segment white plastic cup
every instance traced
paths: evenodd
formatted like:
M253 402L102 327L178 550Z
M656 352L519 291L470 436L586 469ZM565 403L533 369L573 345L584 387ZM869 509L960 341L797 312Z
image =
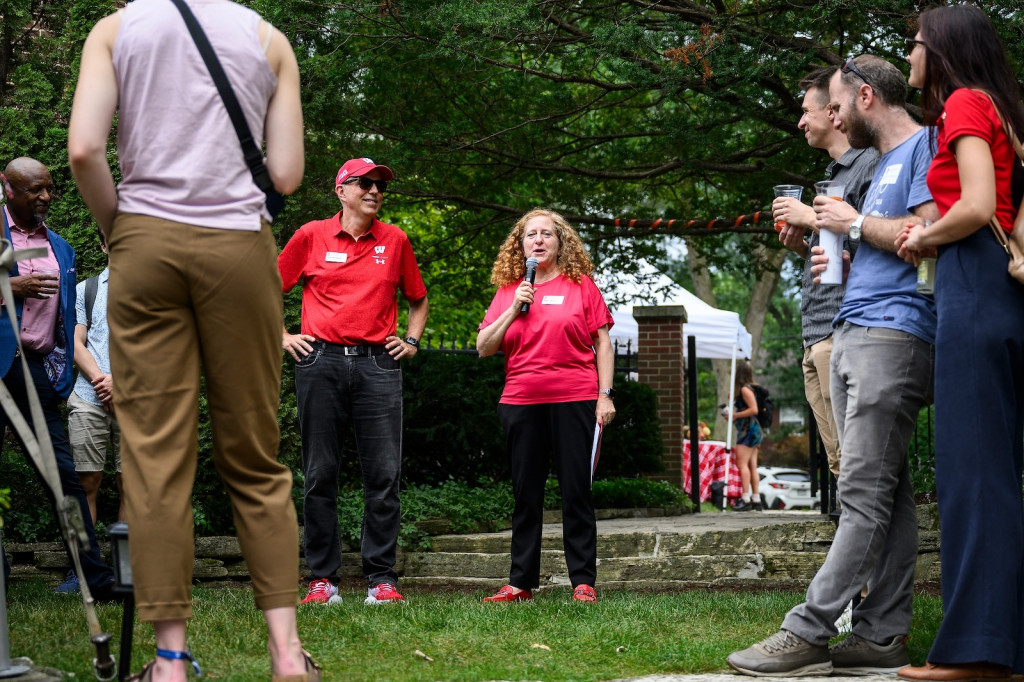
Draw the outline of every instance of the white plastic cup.
M843 260L842 255L842 236L826 230L821 230L819 234L819 245L824 249L824 253L828 258L825 271L820 274L820 284L831 285L842 285Z
M843 268L842 249L842 236L825 230L819 230L819 242L828 258L826 270L820 274L820 283L830 285L841 285ZM814 183L817 196L824 196L837 201L843 201L845 194L845 184L836 181L827 180Z
M799 185L777 185L773 187L774 197L791 197L800 201L802 198L803 187ZM783 228L787 225L786 221L779 220L774 222L774 228L776 232L781 232Z

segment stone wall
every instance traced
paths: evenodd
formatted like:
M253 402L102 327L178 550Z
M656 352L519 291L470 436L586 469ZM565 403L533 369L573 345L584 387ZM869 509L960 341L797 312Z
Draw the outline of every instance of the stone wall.
M771 524L768 513L754 517L763 522L757 527L724 527L719 529L687 530L684 524L671 524L671 518L633 524L630 530L611 530L599 523L598 564L598 585L605 588L637 588L722 587L803 589L822 564L834 535L834 526L819 515L806 514L806 522L788 512L777 512L786 523ZM397 568L404 585L468 586L493 589L508 581L510 533L506 532L434 536L430 552L399 552ZM248 581L248 571L234 536L196 539L195 579L204 582ZM45 578L58 585L68 568L64 551L59 543L11 544L5 546L12 564L12 579ZM915 578L918 583L937 584L940 578L938 516L935 505L918 506L919 554ZM542 542L541 585L562 586L568 582L560 534L545 532ZM361 578L359 556L346 546L342 564L341 578ZM630 517L653 517L662 512L629 510ZM715 514L689 515L695 523L714 519ZM727 521L741 522L740 515L728 513ZM305 563L300 561L300 570L305 573Z

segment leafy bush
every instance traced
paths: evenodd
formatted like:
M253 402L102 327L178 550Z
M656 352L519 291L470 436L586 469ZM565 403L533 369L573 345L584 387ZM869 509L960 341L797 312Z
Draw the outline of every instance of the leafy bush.
M595 475L600 478L619 477L633 477L665 470L662 459L664 450L660 422L657 415L658 408L655 390L645 384L617 375L614 380L616 416L604 430L601 457Z
M514 501L510 482L485 479L473 483L450 480L435 486L428 485L412 486L402 490L402 522L398 545L409 550L428 549L430 540L427 533L415 524L426 520L446 519L452 533L484 532L505 527L510 522L514 508ZM682 507L685 500L683 493L666 482L643 479L613 479L594 482L594 499L596 508L669 507ZM349 489L339 495L339 521L343 543L354 549L359 547L363 512L363 497L361 489ZM551 477L546 483L545 509L561 509L561 498L557 480Z
M670 508L683 506L687 499L682 490L664 481L656 481L640 478L626 479L596 480L593 486L594 503L596 508L624 508L641 507Z
M10 507L4 514L3 533L5 540L31 542L54 541L60 537L55 515L47 493L34 470L23 455L10 433L3 442L3 451L0 460L0 471L3 471L3 486L15 492L10 495Z
M466 524L511 517L511 492L507 484L495 484L510 478L503 431L497 416L497 406L504 383L502 358L479 358L473 353L426 352L420 353L404 370L403 504L413 515L407 524L430 517L433 496L420 503L417 491L434 486L450 508L457 490L468 499L469 508L474 510ZM662 441L654 391L645 385L617 376L615 380L617 417L604 431L601 460L596 474L601 478L631 477L661 470ZM7 536L16 541L48 541L60 539L55 518L34 472L9 440L3 454L4 485L16 491L8 514ZM198 464L193 492L194 529L198 535L234 534L230 500L212 462L213 438L206 395L202 390L199 401ZM301 519L302 503L301 437L298 426L294 386L294 363L285 358L278 420L281 427L280 459L294 471L293 496ZM339 503L347 540L358 542L362 513L361 473L351 437L344 446L340 484L345 491ZM116 517L118 500L110 468L98 498L100 526ZM496 496L495 504L502 504L507 491L508 511L504 516L486 507L487 496ZM414 544L424 537L414 526L403 527L403 538ZM457 527L462 518L459 511L450 519ZM475 509L489 509L487 513L476 513ZM553 507L561 506L556 497Z
M464 481L475 481L482 477L508 478L508 461L505 453L504 434L497 415L497 407L504 384L503 360L499 357L479 358L474 354L422 352L403 369L404 394L403 478L411 484L438 483L453 478Z
M595 508L672 508L684 506L687 497L681 490L664 481L656 481L640 478L615 478L617 479L595 480L593 484L593 495ZM557 480L551 477L547 483L545 494L545 509L561 509L561 495Z

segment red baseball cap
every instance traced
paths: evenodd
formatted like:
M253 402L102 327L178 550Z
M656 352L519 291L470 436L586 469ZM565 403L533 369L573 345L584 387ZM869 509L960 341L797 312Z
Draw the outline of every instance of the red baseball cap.
M336 179L336 186L340 185L347 179L351 177L359 177L368 173L375 169L381 170L381 179L387 181L391 181L394 176L393 172L386 166L375 164L372 159L364 157L347 160L339 170Z

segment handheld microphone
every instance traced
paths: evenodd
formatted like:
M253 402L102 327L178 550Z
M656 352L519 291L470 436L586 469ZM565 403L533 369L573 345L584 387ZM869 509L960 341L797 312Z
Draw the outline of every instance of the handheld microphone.
M526 266L525 281L532 285L535 281L536 269L540 262L535 258L530 257L526 261ZM521 305L520 312L523 313L529 313L530 303L524 303Z

